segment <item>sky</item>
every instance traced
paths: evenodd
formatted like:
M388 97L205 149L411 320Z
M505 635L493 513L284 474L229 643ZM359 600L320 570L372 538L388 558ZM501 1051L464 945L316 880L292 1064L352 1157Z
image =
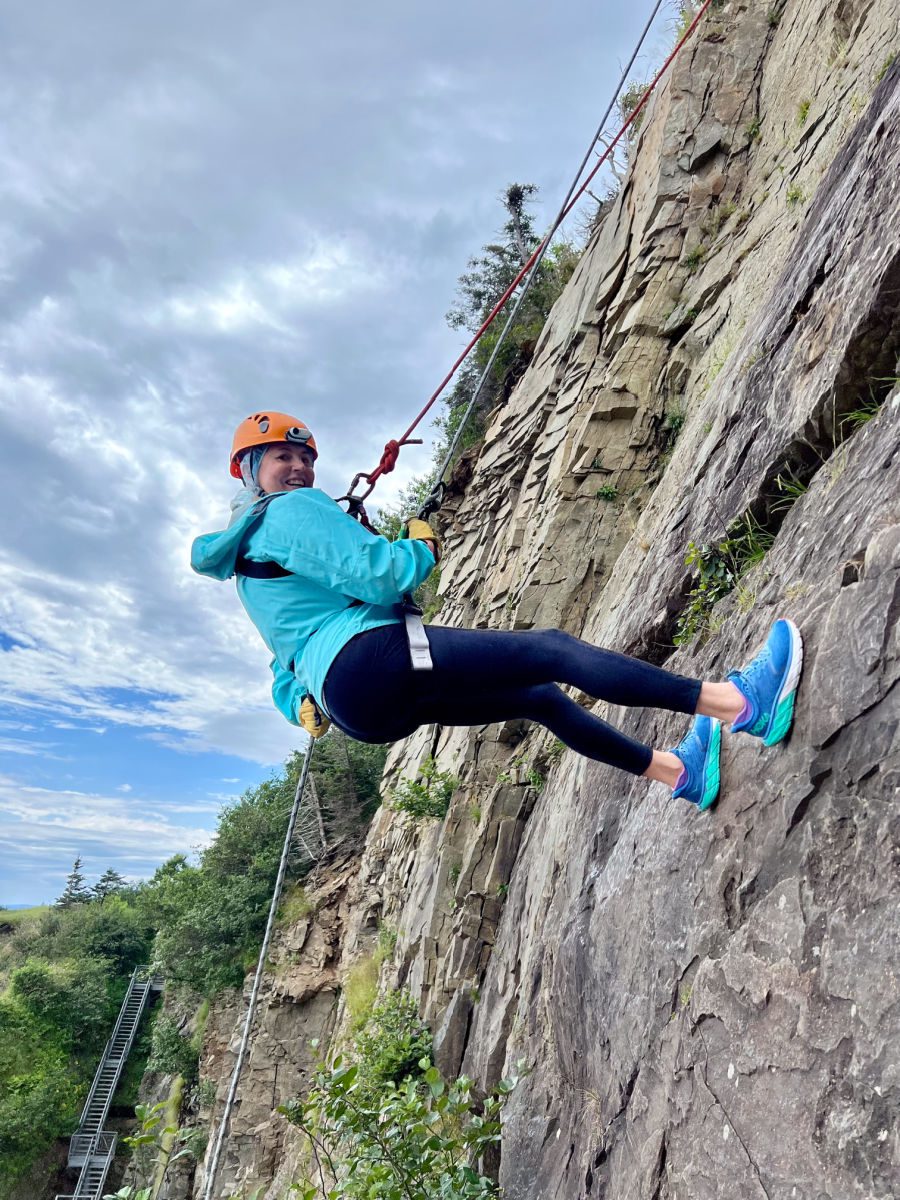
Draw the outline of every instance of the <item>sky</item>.
M292 413L312 427L319 448L318 487L340 496L357 470L373 470L386 439L402 433L465 342L444 320L466 261L503 225L498 195L513 180L540 185L537 226L550 223L651 7L582 0L554 5L523 0L299 4L294 0L158 0L153 5L90 0L72 6L32 0L0 13L0 442L7 500L0 530L0 904L42 903L56 898L77 855L91 883L110 865L131 879L146 877L168 856L207 845L221 807L274 771L302 738L271 706L267 651L240 608L232 586L198 578L187 564L193 536L224 526L235 484L226 471L231 435L241 419L264 406ZM428 447L407 449L376 495L385 504L431 461ZM636 74L655 60L672 27L668 13Z

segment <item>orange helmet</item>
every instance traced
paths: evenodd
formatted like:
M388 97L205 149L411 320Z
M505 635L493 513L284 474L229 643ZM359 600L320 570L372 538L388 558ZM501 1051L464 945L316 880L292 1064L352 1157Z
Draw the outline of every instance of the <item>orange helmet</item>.
M237 479L241 479L240 457L248 449L284 441L305 446L317 457L317 449L315 441L308 427L296 417L280 412L269 411L256 413L242 421L235 433L232 446L230 464L230 474Z

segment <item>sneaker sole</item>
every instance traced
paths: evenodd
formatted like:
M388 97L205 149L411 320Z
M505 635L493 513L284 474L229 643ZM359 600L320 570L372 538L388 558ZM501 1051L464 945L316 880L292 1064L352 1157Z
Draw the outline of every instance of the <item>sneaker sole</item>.
M800 631L792 621L784 619L791 633L791 658L773 710L773 715L763 740L765 746L773 746L785 738L792 725L795 699L803 664L803 645Z
M713 725L708 748L704 764L704 789L702 798L697 806L700 811L704 811L710 808L715 802L718 796L720 788L720 758L721 736L721 724L717 719Z

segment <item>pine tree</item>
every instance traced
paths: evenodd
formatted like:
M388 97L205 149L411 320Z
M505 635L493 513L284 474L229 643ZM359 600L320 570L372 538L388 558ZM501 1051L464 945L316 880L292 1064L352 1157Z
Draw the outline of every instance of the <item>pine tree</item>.
M108 895L117 895L127 888L127 880L112 868L108 868L91 890L92 898L102 903Z
M56 907L67 908L77 904L88 902L91 898L91 892L85 884L85 879L82 869L82 860L79 855L75 861L67 879L65 888L62 894L56 902Z
M475 333L541 242L528 206L536 200L538 188L533 184L512 183L500 197L508 219L502 227L501 240L483 246L481 253L470 258L467 271L458 278L456 303L446 315L449 326ZM579 255L569 243L559 240L549 247L512 329L480 393L472 418L461 445L461 450L480 438L487 412L510 390L527 365L550 310L575 268ZM435 421L442 443L449 444L470 401L506 321L503 314L482 338L462 367L445 402L445 413ZM507 312L514 302L512 297L507 303Z

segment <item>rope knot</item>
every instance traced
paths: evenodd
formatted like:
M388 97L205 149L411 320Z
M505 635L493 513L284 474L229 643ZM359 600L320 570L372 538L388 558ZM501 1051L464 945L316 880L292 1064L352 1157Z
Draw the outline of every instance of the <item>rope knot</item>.
M384 451L379 464L380 473L390 473L395 467L398 460L400 449L400 444L398 440L391 439L386 443Z

